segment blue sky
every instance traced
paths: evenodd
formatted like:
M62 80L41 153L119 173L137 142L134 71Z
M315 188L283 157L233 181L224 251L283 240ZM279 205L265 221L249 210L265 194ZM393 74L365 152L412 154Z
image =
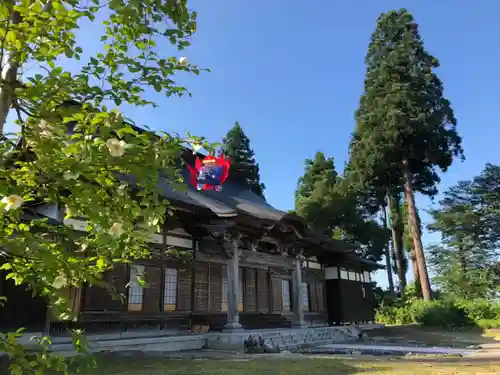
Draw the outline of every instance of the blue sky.
M198 77L181 78L193 94L193 98L167 99L155 93L149 94L161 107L157 109L126 109L126 115L157 130L184 132L207 136L213 141L220 141L235 120L239 121L250 139L261 169L261 179L267 185L266 196L271 204L283 210L292 208L297 180L303 172L304 159L312 157L317 150L334 157L339 171L345 162L350 135L354 127L353 115L362 91L365 70L363 60L376 19L381 12L406 7L416 18L427 49L439 58L442 66L437 72L445 84L445 93L455 109L460 133L463 137L467 161L458 162L443 176L441 190L461 179L468 179L479 173L486 162L499 163L497 120L491 113L499 101L500 79L498 68L500 29L500 2L491 0L476 2L461 0L392 0L368 1L294 0L212 1L192 0L189 5L199 12L198 31L189 50L183 53L194 63L213 70ZM91 49L99 44L98 28L86 27L79 34L84 37L83 46ZM419 196L418 205L421 210L427 209L431 202ZM425 244L440 238L435 235L425 234ZM386 277L378 275L377 279L386 284Z

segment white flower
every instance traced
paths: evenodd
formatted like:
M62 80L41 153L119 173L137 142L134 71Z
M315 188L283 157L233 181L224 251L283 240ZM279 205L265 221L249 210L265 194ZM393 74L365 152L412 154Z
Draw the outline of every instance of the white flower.
M108 147L110 154L114 157L120 157L124 155L125 151L125 149L127 145L125 141L116 139L117 138L111 138L113 139L108 139L106 142L106 146Z
M181 65L185 65L187 62L187 58L185 57L180 57L179 60L179 64Z
M69 180L75 180L79 177L79 173L77 172L67 171L63 173L63 178L68 181Z
M109 231L109 235L110 234L114 237L119 237L124 233L123 226L121 223L116 222L110 227Z
M40 136L44 137L49 138L53 136L54 127L46 121L42 119L39 124L39 128L40 132L39 131Z
M158 225L159 219L157 218L155 218L148 221L148 226L154 226Z
M121 124L124 120L123 116L121 113L117 112L111 112L109 116L110 122L114 124Z
M57 289L60 289L66 285L67 281L66 277L62 275L60 275L55 278L53 283L52 286Z
M17 209L23 204L24 200L23 198L17 195L11 195L4 197L1 201L1 202L4 206L4 210L7 211L14 209L14 210Z

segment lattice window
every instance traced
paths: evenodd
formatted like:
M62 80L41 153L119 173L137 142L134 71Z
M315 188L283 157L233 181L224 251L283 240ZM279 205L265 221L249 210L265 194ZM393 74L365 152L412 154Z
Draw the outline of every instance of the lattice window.
M281 280L282 294L282 311L285 312L290 312L291 310L290 286L290 280L283 280L285 279Z
M239 297L238 310L239 312L243 312L244 308L244 289L245 285L244 280L244 270L243 268L239 268L238 276L239 280L238 279L239 285Z
M142 311L143 305L143 301L144 291L143 287L139 283L137 279L144 276L145 267L141 265L132 265L130 269L130 278L128 292L128 311Z
M346 280L348 279L348 273L346 269L341 268L340 273L340 278Z
M370 281L371 283L371 273L366 271L364 272L365 282L369 283Z
M178 270L173 268L168 268L165 270L164 289L164 311L175 311L177 308L177 301L178 279Z
M303 281L301 285L302 289L302 309L307 312L310 310L309 301L309 290L308 283L304 282Z
M223 312L227 312L228 310L228 282L227 271L227 267L223 267L222 273L221 290L221 311Z

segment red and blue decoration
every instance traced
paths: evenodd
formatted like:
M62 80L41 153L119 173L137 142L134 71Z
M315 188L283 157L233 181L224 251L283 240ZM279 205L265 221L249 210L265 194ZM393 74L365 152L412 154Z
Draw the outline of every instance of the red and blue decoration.
M188 164L187 165L191 178L192 184L199 190L211 190L220 191L222 190L222 186L228 177L230 165L230 158L223 155L217 157L210 155L201 160L196 158L194 167Z

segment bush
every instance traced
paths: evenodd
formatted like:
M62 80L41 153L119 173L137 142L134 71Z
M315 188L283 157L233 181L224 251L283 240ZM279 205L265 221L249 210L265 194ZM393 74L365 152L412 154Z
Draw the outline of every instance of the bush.
M471 319L475 321L484 320L492 320L500 318L500 303L493 303L487 300L481 299L477 299L472 301L459 301L455 302L466 310L468 315Z
M415 323L427 326L452 327L461 327L465 326L476 325L482 328L496 328L500 327L500 303L493 303L486 300L464 301L443 300L425 301L418 299L409 299L404 302L400 300L397 302L391 301L391 305L384 305L383 303L376 313L376 318L377 322L388 324L408 324Z
M414 315L416 323L419 323L425 326L454 327L473 325L474 321L469 318L465 309L455 304L439 301L433 301L428 303L421 308L417 310L419 312Z
M483 329L500 328L500 319L481 319L477 321L476 320L476 325L481 328Z

